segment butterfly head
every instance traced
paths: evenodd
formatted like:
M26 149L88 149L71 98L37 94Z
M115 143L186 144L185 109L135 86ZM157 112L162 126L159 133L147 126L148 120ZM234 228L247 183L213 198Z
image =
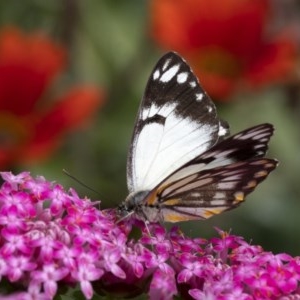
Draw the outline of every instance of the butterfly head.
M146 221L155 222L159 220L159 208L157 207L149 206L146 200L149 197L150 191L147 190L143 191L134 192L128 195L126 199L118 206L118 213L122 219L131 216L129 215L133 215L138 219Z
M134 213L138 213L139 212L141 208L141 204L145 198L149 191L139 191L129 194L127 197L118 207L118 212L121 217L125 217Z

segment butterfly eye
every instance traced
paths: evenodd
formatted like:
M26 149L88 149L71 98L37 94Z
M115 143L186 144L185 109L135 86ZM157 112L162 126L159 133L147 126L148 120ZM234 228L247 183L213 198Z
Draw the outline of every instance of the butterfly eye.
M123 203L119 205L118 204L117 210L119 215L122 215L128 211L128 210L127 206Z

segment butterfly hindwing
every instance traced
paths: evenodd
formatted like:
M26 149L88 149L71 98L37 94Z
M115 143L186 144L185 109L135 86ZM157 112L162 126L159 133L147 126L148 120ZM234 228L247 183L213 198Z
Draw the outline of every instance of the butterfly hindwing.
M201 171L205 169L210 169L236 162L250 159L254 157L262 157L265 155L268 148L268 143L274 131L273 125L265 123L255 126L238 133L220 142L209 149L206 152L202 153L178 169L172 174L164 180L166 183L171 182L184 177L190 174L193 174Z
M253 191L257 184L264 180L267 176L277 165L277 161L272 159L263 158L267 150L267 145L273 132L273 126L269 124L263 124L247 129L217 144L213 147L178 169L153 190L145 200L145 205L154 207L158 205L160 212L160 218L165 221L174 222L195 219L205 219L226 210L231 209L239 205L244 200L246 195Z
M127 178L129 191L152 189L167 176L183 165L208 149L218 142L221 137L228 134L228 127L217 118L215 105L200 86L196 77L186 62L176 53L170 52L163 56L158 62L150 76L138 114L134 131L127 166Z
M260 182L264 180L272 170L274 170L277 164L276 160L261 158L257 158L242 162L239 162L213 169L207 169L194 175L190 175L173 183L162 189L157 200L159 203L161 216L162 220L169 222L175 222L196 219L206 219L216 214L218 214L226 210L232 209L241 204L244 200L246 195L252 192Z

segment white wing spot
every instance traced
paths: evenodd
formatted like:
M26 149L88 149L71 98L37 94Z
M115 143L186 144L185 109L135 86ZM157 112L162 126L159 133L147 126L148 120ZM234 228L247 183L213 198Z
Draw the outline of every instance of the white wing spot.
M265 133L261 133L261 134L254 136L253 139L258 140L259 140L265 137L266 134Z
M158 79L160 75L160 71L158 70L156 70L153 74L153 79L156 80Z
M186 72L181 72L183 73L179 73L177 76L177 82L180 84L186 82L186 81L188 77L188 73Z
M225 136L227 133L227 129L221 125L220 124L218 135L221 136Z
M144 108L141 112L141 116L142 120L145 120L147 118L150 111L150 108L148 108L144 107Z
M243 140L252 139L254 138L254 134L256 133L252 132L249 132L247 133L242 133L235 136L234 138L237 139Z
M196 82L194 81L192 81L189 83L192 88L195 88L196 86Z
M257 155L264 155L265 153L265 151L256 151Z
M191 193L191 197L198 198L202 197L201 196L201 194L197 192L193 192L195 193Z
M166 60L166 61L163 66L162 69L164 71L165 71L169 64L171 60L170 59Z
M209 157L216 157L220 152L221 151L216 151L212 152L212 151L207 153L201 156L203 157L201 158L205 159Z
M231 149L223 151L222 151L218 153L217 152L214 156L215 158L219 158L228 157L229 155L230 154L236 151L236 149Z
M196 101L201 101L203 99L204 95L203 93L197 93L196 96Z
M207 109L209 113L212 112L213 109L212 106L207 106Z
M237 183L233 181L234 182L226 182L224 181L217 184L217 189L224 190L230 190L235 188Z
M258 145L254 145L253 148L256 150L263 147L265 145L261 144L256 144Z
M161 82L168 82L175 76L179 69L179 65L176 65L172 67L162 74L161 78L160 79Z
M222 199L226 198L226 194L224 192L216 191L216 192L213 197L214 200L219 200ZM224 200L221 200L221 204L224 204ZM216 201L214 201L214 204L217 204Z
M212 204L213 206L217 206L219 207L215 209L219 209L220 206L220 208L225 204L227 203L223 200L225 199L213 199Z
M153 102L148 110L148 114L147 117L150 118L154 116L156 114L157 114L160 108L159 106L158 106L154 103Z

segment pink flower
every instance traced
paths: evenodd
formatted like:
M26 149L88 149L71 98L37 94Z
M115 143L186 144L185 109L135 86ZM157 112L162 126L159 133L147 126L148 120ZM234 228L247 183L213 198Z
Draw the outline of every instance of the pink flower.
M241 238L218 229L219 236L209 240L187 237L175 226L169 233L160 224L149 224L146 231L144 223L130 218L117 223L116 210L100 211L88 198L81 199L73 189L67 192L60 185L46 181L43 177L32 178L29 173L24 172L16 176L10 173L1 173L4 182L0 190L0 282L4 280L12 285L14 292L8 295L0 295L0 299L53 299L58 294L58 286L67 289L69 294L77 283L85 298L90 300L95 293L129 298L146 292L150 299L172 299L176 296L184 298L203 299L293 299L290 297L300 297L300 260L284 253L275 254L263 250L261 246L250 245ZM141 238L134 240L129 237L133 225L141 230ZM10 225L11 219L15 222L14 226Z
M49 265L46 261L46 263L44 263L41 270L36 271L32 272L32 277L34 281L38 282L43 283L44 288L46 295L48 295L51 299L55 296L57 289L57 283L69 273L69 270L65 267L60 267L53 263L49 263Z

